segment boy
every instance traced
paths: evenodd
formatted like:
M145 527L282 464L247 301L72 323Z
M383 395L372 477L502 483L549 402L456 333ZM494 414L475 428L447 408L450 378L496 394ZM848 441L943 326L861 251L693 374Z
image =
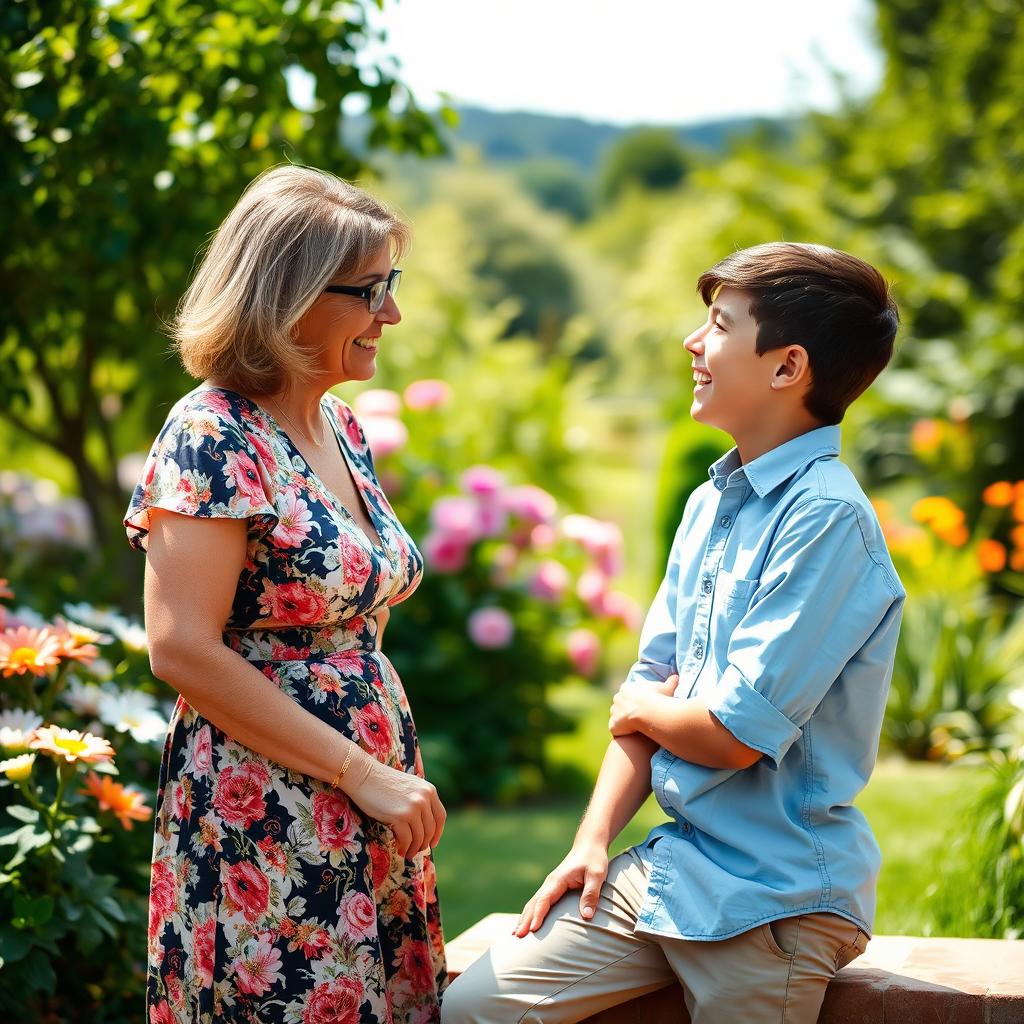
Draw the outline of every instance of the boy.
M905 594L893 568L872 505L839 458L839 421L890 360L899 317L884 280L873 267L847 254L816 245L773 243L734 253L701 276L697 287L709 310L707 321L683 342L693 358L693 418L728 432L736 443L687 502L662 584L643 627L639 657L614 699L609 724L613 737L573 847L526 906L513 935L497 944L451 987L442 1004L444 1024L575 1021L679 978L692 1024L812 1024L834 972L863 952L872 926L879 851L864 817L851 806L873 768ZM607 848L652 790L670 820L609 864Z

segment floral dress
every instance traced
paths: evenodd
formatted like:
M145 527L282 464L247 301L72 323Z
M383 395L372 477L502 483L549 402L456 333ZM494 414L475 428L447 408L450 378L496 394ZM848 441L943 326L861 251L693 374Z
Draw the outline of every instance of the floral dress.
M390 829L367 817L339 790L273 762L232 739L179 698L172 717L161 766L150 900L148 1009L150 1024L241 1022L265 1024L421 1024L439 1019L439 1000L446 978L434 868L429 854L407 861L396 854ZM423 561L380 489L362 430L347 405L328 394L321 405L380 540L372 543L345 507L329 492L272 417L255 403L229 390L201 386L176 403L158 436L124 520L132 546L144 551L153 507L195 517L247 519L248 547L223 640L294 700L390 767L423 776L417 738L406 696L390 661L377 649L375 609L406 599L420 580Z

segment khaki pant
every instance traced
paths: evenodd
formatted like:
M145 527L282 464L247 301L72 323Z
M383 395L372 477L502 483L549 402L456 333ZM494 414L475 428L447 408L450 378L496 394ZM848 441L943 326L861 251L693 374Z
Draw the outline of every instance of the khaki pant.
M554 905L540 930L521 939L511 935L501 939L449 987L442 1000L442 1024L572 1024L604 1009L663 987L678 978L692 1024L810 1024L816 1021L827 985L838 969L864 952L868 937L852 923L834 914L818 913L778 920L722 941L696 941L635 935L634 928L647 887L646 866L633 849L613 858L594 917L589 922L579 916L579 892L570 892Z

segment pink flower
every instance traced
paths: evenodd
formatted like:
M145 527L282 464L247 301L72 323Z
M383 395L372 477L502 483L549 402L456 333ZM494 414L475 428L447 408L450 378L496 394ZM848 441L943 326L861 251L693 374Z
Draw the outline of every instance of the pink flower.
M234 961L231 966L237 979L238 990L243 993L262 996L277 982L282 981L283 977L279 970L282 964L280 951L263 939L254 939L247 943L243 956Z
M260 611L268 617L284 623L297 625L321 622L327 611L327 601L321 594L299 581L294 581L276 585L265 579L263 593L259 598Z
M194 954L194 963L201 987L207 988L213 985L214 955L217 919L212 915L208 920L195 926L193 930Z
M576 671L581 675L588 677L592 675L597 666L600 654L600 641L597 635L589 629L579 628L570 632L567 641L567 650L570 661Z
M365 666L366 653L358 650L340 650L330 653L325 660L339 672L344 674L353 675L361 674Z
M177 781L171 782L172 816L184 822L190 818L192 810L191 783L187 779L188 783Z
M226 480L235 490L239 497L247 499L250 506L266 504L267 500L257 466L245 451L228 451L224 454L225 462L222 472Z
M397 392L386 389L369 389L359 394L353 401L353 408L360 418L376 416L387 417L396 417L400 415L403 401Z
M463 497L447 497L437 500L431 508L430 517L431 523L436 531L460 542L465 545L473 543L480 536L479 503Z
M298 489L289 487L282 494L276 510L279 517L279 522L272 535L277 547L298 547L311 531L312 515L306 503L299 495Z
M356 841L357 825L349 801L341 795L332 791L321 791L313 795L312 808L315 829L322 850L343 852L358 845Z
M376 934L377 929L376 925L377 917L375 903L363 892L350 892L342 900L339 910L340 920L351 939L358 940L367 936Z
M209 725L204 725L194 734L189 747L187 772L197 778L210 772L212 765L212 739Z
M552 526L545 524L538 524L532 528L529 535L531 544L534 548L541 549L547 549L553 547L557 540L557 534Z
M583 572L577 582L577 594L591 612L598 615L604 614L604 602L608 589L608 580L605 574L598 569L591 568Z
M452 394L452 389L445 381L434 379L424 379L411 383L403 393L404 401L408 408L417 411L431 410L445 405L450 401Z
M360 981L347 977L342 977L317 986L310 994L303 1009L302 1024L360 1024L360 1006L363 1000L363 990Z
M402 421L389 416L368 416L361 423L370 449L375 458L382 459L404 448L408 441L408 430Z
M570 580L569 572L562 563L554 560L546 560L539 565L530 582L530 592L533 596L550 603L556 603L563 597Z
M492 467L485 465L476 465L466 470L461 479L461 486L465 492L483 498L493 498L499 495L505 483L504 475Z
M256 922L267 910L269 905L270 885L267 875L252 861L242 861L236 864L228 864L222 868L222 882L227 896L248 922Z
M510 615L502 608L492 606L478 609L470 615L467 626L468 634L475 645L483 649L498 649L508 647L514 635L514 625Z
M150 1006L149 1011L149 1024L176 1024L173 1012L166 1000L163 1000Z
M264 794L271 783L269 774L263 766L252 760L246 760L239 765L226 767L218 774L212 804L227 825L249 829L254 822L264 819L266 812Z
M519 552L513 544L500 544L493 550L492 559L492 579L497 586L504 586L508 582L519 558Z
M432 570L438 573L447 574L458 572L466 566L468 555L467 545L462 541L447 534L431 533L424 538L421 546L425 560Z
M502 502L511 515L527 523L537 525L553 522L557 509L555 499L547 492L540 488L532 485L521 485L506 490L502 497Z
M628 595L620 591L611 591L605 595L602 604L602 612L606 617L619 620L628 630L635 631L640 627L642 617L642 610L638 603Z
M393 741L391 725L386 714L379 704L369 704L364 707L352 710L351 716L363 745L369 749L378 760L386 761L393 747Z
M271 446L263 432L253 431L245 433L245 438L255 449L262 467L272 478L278 471L278 464Z
M369 554L363 546L356 541L345 531L341 531L339 535L341 562L345 584L362 588L369 577L372 567Z
M155 937L164 924L177 910L177 881L173 868L168 860L156 860L152 866L149 913L149 937Z
M575 514L566 516L562 521L562 532L566 538L580 544L595 560L603 573L614 576L621 569L622 547L622 536L620 528L614 523L598 520L593 517Z
M507 513L500 503L492 499L481 499L478 509L478 520L480 537L499 537L505 530L508 520Z

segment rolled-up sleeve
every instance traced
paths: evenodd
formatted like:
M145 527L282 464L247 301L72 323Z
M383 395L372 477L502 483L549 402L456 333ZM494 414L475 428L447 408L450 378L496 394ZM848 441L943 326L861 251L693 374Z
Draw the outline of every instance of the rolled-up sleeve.
M775 768L846 666L879 631L897 630L903 597L902 587L880 558L871 554L854 505L838 499L816 498L794 509L783 521L748 610L733 630L728 647L727 662L708 708L740 742L762 753Z

